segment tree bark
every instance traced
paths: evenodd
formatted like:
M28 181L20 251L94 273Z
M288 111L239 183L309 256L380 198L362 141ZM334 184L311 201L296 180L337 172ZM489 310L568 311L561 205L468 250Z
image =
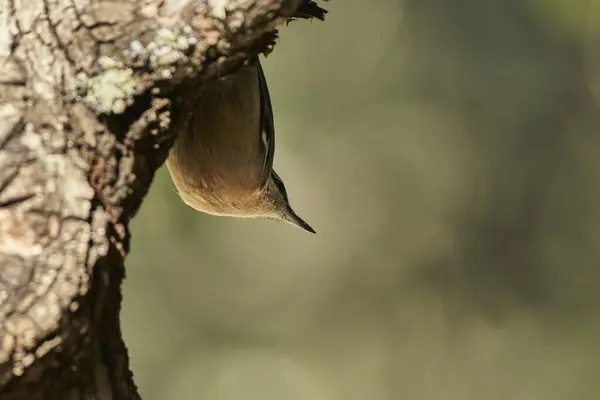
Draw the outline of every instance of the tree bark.
M200 86L219 76L232 72L249 58L272 47L276 38L276 26L294 17L322 17L324 11L308 0L0 0L0 398L5 399L140 399L131 374L119 322L124 259L129 250L128 224L139 208L156 171L164 161L180 127L192 115Z

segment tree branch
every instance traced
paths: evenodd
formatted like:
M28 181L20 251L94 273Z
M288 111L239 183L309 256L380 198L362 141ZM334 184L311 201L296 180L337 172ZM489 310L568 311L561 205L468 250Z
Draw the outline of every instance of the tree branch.
M181 125L192 115L200 87L216 77L233 72L251 57L272 47L277 37L275 27L293 17L323 19L324 11L308 0L9 0L0 3L0 398L5 399L138 399L120 330L119 317L124 258L129 250L128 223L138 210L157 169L163 163Z

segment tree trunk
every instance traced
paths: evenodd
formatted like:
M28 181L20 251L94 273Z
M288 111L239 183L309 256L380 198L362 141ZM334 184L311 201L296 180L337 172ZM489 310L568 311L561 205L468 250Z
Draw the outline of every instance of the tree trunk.
M122 339L119 321L124 260L129 248L128 223L139 208L156 171L164 161L180 127L193 112L200 85L240 67L245 60L267 49L276 39L275 27L292 17L322 17L323 10L307 0L0 0L0 396L3 400L26 399L140 399L129 368L127 350Z

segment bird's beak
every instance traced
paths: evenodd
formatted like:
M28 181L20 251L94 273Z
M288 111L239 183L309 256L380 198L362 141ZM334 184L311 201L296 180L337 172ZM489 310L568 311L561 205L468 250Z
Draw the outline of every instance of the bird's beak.
M285 220L287 222L303 230L314 234L316 233L314 229L306 222L296 214L294 210L289 206L288 206L286 211Z

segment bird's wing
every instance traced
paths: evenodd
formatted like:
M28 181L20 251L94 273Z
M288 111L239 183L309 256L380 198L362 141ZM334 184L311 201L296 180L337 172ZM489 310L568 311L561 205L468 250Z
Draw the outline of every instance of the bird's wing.
M261 108L260 106L261 119L260 117L261 136L261 140L265 148L265 156L262 171L261 188L265 188L271 175L273 163L275 146L275 135L273 115L273 111L269 91L264 73L259 59L257 58L256 62L257 66L259 85Z

